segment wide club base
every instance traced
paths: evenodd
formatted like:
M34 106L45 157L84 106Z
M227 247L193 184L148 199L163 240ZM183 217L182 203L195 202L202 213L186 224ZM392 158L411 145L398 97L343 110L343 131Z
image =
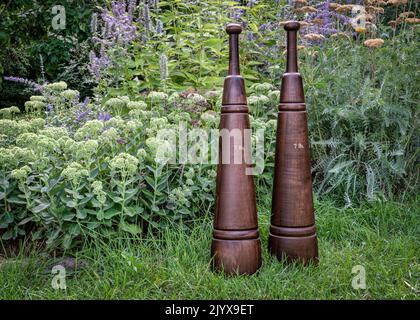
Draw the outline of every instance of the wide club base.
M225 240L213 238L211 249L212 263L213 270L222 270L229 275L244 274L253 274L259 269L262 263L261 252L261 243L259 238L255 239L237 240Z
M279 260L286 258L288 262L298 261L303 262L305 266L310 263L318 264L318 250L316 233L315 232L309 235L303 235L308 228L287 228L274 227L272 226L270 230L269 237L268 248L271 254L276 256ZM295 235L287 230L294 229L293 232L302 235ZM279 236L279 229L284 233ZM274 230L276 234L272 234ZM312 228L316 231L314 227L309 227ZM298 229L302 230L300 233Z

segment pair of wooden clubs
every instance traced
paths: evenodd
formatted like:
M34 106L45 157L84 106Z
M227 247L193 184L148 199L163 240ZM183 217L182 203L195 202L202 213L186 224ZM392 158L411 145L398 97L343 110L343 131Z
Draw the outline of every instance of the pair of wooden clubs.
M268 245L270 253L281 259L285 258L289 261L300 260L305 264L318 261L318 253L312 194L312 186L306 109L301 75L298 73L297 60L297 32L300 27L298 22L290 21L284 27L287 32L287 68L282 80L277 126L275 164L272 201L272 211ZM261 251L261 243L259 235L253 175L247 174L252 166L246 163L234 163L232 154L240 150L242 158L251 157L250 142L242 139L240 147L229 142L229 156L231 161L222 162L224 150L219 142L219 163L217 168L216 197L213 238L211 247L212 263L215 270L223 270L228 274L251 274L256 272L262 264ZM220 125L220 129L234 130L242 132L242 137L246 137L244 131L250 128L244 81L240 74L238 37L242 30L241 24L227 24L226 31L229 35L229 71L224 83Z

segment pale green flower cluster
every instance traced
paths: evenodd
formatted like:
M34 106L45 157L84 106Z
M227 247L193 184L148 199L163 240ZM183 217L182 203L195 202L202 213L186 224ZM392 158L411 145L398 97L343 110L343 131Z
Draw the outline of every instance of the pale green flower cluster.
M179 187L175 188L170 192L168 197L170 201L176 205L178 207L190 207L191 203L189 199L190 198L192 197L192 190L185 186L183 187Z
M116 172L120 174L123 179L126 179L127 177L132 176L136 173L139 162L139 160L135 157L129 154L125 153L120 153L109 161L110 167L113 172Z
M125 129L126 125L126 121L121 118L122 117L117 116L112 118L107 122L107 126L109 127L113 127L119 130L119 131L123 131Z
M151 118L149 124L146 129L146 134L150 136L152 136L156 134L159 130L164 129L168 129L170 128L168 118L164 117L161 117L157 118Z
M180 97L179 93L175 92L171 94L168 98L168 102L172 104L176 104L179 100L180 102Z
M69 134L66 128L60 127L48 127L44 129L43 129L38 132L38 134L54 139L58 139L61 137L68 136Z
M251 90L259 92L266 92L271 90L275 87L272 84L268 83L256 83L251 86L250 89Z
M29 174L33 170L28 166L26 165L22 167L21 168L12 170L11 176L15 179L20 181L21 182L27 181L26 180Z
M207 101L203 96L197 93L191 93L189 94L188 94L187 98L191 100L194 103L202 103Z
M25 132L36 132L40 129L44 127L46 121L42 119L34 119L29 121L23 120L17 121L6 119L0 119L0 134L4 134L10 138L14 138Z
M141 148L139 149L138 149L137 153L137 157L141 163L144 160L147 155L147 153L145 149Z
M30 102L31 101L46 102L44 101L46 100L44 96L31 96L30 98Z
M248 99L249 106L250 105L252 106L257 105L261 105L266 104L270 102L270 100L267 96L263 95L251 95Z
M31 149L25 148L15 147L11 147L13 148L0 148L0 166L2 166L12 168L17 166L20 162L24 163L28 163L32 161L34 161L35 157Z
M172 120L174 123L185 122L189 123L191 120L191 116L189 113L185 112L171 112L168 116L168 118Z
M8 141L8 136L4 134L0 134L0 147L6 146Z
M135 132L143 128L143 123L139 120L129 120L131 121L127 121L126 124L125 132L130 134Z
M221 98L222 92L221 90L211 90L213 91L208 91L205 93L205 97L209 99L216 99Z
M36 132L40 130L45 127L45 120L41 118L32 118L29 123L31 130L34 130L32 131ZM20 122L22 122L21 120Z
M63 91L62 91L60 95L70 101L74 100L75 98L80 96L80 95L79 91L75 90L68 89Z
M23 133L17 137L16 141L16 145L20 147L24 147L28 148L32 146L37 140L38 139L38 135L34 133L30 132L25 132L27 133Z
M147 104L143 101L131 101L127 103L127 108L130 110L146 110L147 108Z
M79 140L90 139L97 139L101 134L104 128L104 124L102 121L98 120L90 120L85 123L83 127L79 128L76 132L74 136L75 139L81 141Z
M184 173L186 174L184 174L187 179L193 179L195 175L195 171L194 168L190 167L192 168L187 169L189 170Z
M0 109L0 116L3 118L9 118L13 117L14 114L20 113L19 107L13 106L9 108L6 108Z
M75 150L76 158L78 159L90 160L97 152L99 145L97 140L89 140L85 141L75 142L72 148Z
M115 128L112 127L104 131L98 139L98 141L102 144L110 145L114 144L119 137L120 136L118 132Z
M40 112L46 107L45 98L44 96L31 96L29 101L26 101L24 105L25 107L25 111L28 112Z
M153 101L163 101L168 100L168 95L166 93L162 92L151 91L148 95L148 98L152 100Z
M67 136L61 136L57 141L61 149L62 150L63 150L65 154L71 154L74 150L74 145L76 142L71 138Z
M148 111L139 109L134 109L129 111L129 117L133 119L133 118L137 118L143 120L149 119L153 116L153 112L152 111Z
M269 99L272 101L277 101L275 102L279 101L280 97L280 91L278 90L273 90L275 91L270 91L268 94Z
M119 109L123 109L127 104L127 102L122 99L118 98L110 98L105 104L105 108L106 106L107 110L114 111Z
M56 139L48 137L48 136L39 135L37 139L34 143L37 147L37 149L40 153L49 154L59 150L60 145Z
M175 154L176 156L176 147L175 145L171 145L169 141L156 138L157 137L151 137L146 140L146 144L149 148L156 162L160 164L166 164Z
M213 111L208 111L201 114L200 119L205 123L211 125L217 124L219 122L219 118L217 114Z
M83 167L80 163L76 162L72 162L62 171L61 176L74 185L72 186L77 186L83 178L84 177L88 176L89 174L88 170Z
M106 202L106 193L107 192L103 191L103 186L101 181L97 181L97 180L92 183L93 193L96 197L97 201L102 205L104 205Z
M63 91L67 89L67 84L63 81L59 81L61 82L57 82L49 84L46 85L45 88L50 89L54 91Z

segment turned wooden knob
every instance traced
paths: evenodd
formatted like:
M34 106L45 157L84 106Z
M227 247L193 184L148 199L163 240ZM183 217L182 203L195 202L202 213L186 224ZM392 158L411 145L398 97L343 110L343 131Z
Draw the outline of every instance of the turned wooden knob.
M229 23L226 27L226 32L229 34L240 34L242 31L242 26L240 24L234 23Z

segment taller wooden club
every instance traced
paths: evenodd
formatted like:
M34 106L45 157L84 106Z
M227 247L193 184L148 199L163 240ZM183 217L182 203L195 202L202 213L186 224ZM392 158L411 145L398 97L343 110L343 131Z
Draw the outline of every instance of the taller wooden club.
M276 144L275 169L273 191L271 224L269 238L269 251L280 259L285 257L289 260L301 260L306 264L311 261L318 263L318 253L313 204L310 154L308 136L307 117L302 80L302 76L298 73L297 58L297 32L300 26L298 22L290 21L284 27L287 32L287 72L283 74L278 117Z
M213 261L213 268L217 270L222 269L229 274L253 274L261 265L261 246L257 222L256 203L253 178L249 173L251 166L246 159L250 159L250 136L244 133L250 128L244 81L240 74L239 63L238 38L242 30L240 24L227 24L226 31L229 35L229 70L228 75L225 79L222 103L220 126L221 135L219 139L219 162L217 170L216 202L213 238L211 249Z

